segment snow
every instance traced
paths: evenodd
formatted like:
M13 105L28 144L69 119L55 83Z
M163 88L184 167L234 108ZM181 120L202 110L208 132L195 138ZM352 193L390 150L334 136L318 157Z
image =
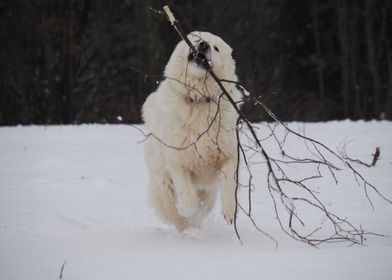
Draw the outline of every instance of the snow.
M61 268L64 263L62 279L358 279L392 279L392 238L368 237L365 246L355 246L349 247L345 244L324 245L317 249L290 239L282 233L274 217L268 196L264 196L265 188L264 167L260 164L260 175L255 176L256 184L253 214L262 228L277 239L279 245L277 249L272 241L255 230L244 215L239 216L239 227L243 245L239 243L231 226L226 225L220 214L219 204L200 229L193 229L184 234L177 233L175 229L159 221L148 205L146 197L147 175L143 157L142 134L132 126L120 125L83 125L79 126L58 126L0 127L0 279L59 279ZM350 156L369 162L376 146L381 146L381 159L374 168L355 166L388 197L392 199L392 122L336 121L324 123L305 123L306 135L318 139L335 149L345 140L353 140L346 150ZM337 213L370 231L392 236L392 206L371 193L375 210L371 209L362 188L357 186L349 171L341 171L338 187L321 179L318 190L328 206ZM296 146L294 139L289 139L287 145L294 145L298 152L303 152L301 145ZM304 129L301 123L290 123L290 127ZM273 146L268 146L268 151L274 152ZM296 170L301 174L309 170ZM267 129L261 126L261 132Z

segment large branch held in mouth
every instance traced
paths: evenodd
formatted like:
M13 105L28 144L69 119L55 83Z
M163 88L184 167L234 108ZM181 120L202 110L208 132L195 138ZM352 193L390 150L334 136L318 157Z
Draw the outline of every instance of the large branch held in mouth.
M286 133L297 136L313 146L314 152L307 146L314 158L301 158L290 156L283 148L286 137L284 137L283 142L279 141L271 128L271 133L274 137L284 158L289 158L285 161L272 158L263 147L256 133L254 128L225 88L221 82L232 83L240 86L238 82L221 79L215 74L207 58L195 48L168 6L164 6L163 10L171 24L189 47L192 54L197 54L201 64L218 85L224 97L229 101L238 115L236 130L237 144L237 167L235 175L237 181L236 198L237 206L234 221L234 228L238 238L241 241L237 226L237 210L241 210L247 215L258 230L274 240L271 236L262 231L256 224L251 215L251 199L252 175L244 144L240 142L239 132L244 133L242 129L244 124L251 135L245 134L252 146L247 148L253 152L260 153L265 160L267 167L267 187L273 202L276 217L282 230L288 235L296 240L315 246L323 243L347 241L353 244L363 244L364 235L377 235L370 232L366 232L350 223L347 219L343 219L331 212L318 197L316 192L304 184L309 180L322 177L319 166L325 166L330 172L336 183L335 171L340 169L330 161L323 153L331 156L347 166L353 173L358 184L362 181L364 190L367 198L373 207L367 189L371 189L386 201L392 204L391 200L386 197L373 185L346 161L344 157L340 156L321 142L313 139L294 131L278 119L264 103L257 97L249 96L250 100L267 112L269 116L285 129ZM334 233L326 238L317 238L313 236L321 227L317 228L308 234L301 234L295 227L295 222L299 222L304 228L304 224L293 206L296 202L301 202L323 213L333 228ZM248 192L249 190L249 210L244 209L238 201L237 194L239 183L239 171L240 159L243 159L249 174ZM317 175L298 180L291 179L285 172L281 164L293 164L312 164L316 166ZM292 197L288 195L284 188L285 184L295 186L305 192L307 196ZM278 207L279 203L289 216L288 225L284 225ZM379 157L379 152L376 151L373 166Z

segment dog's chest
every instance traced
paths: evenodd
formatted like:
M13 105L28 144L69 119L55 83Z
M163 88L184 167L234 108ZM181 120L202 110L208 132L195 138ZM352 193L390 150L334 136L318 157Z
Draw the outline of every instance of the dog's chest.
M185 134L183 144L190 145L190 148L186 150L187 156L190 159L188 167L194 170L198 170L200 173L205 172L210 169L220 169L226 160L231 157L235 151L235 134L232 126L229 125L222 115L216 114L209 114L209 112L202 112L202 114L194 116L186 124L184 128Z

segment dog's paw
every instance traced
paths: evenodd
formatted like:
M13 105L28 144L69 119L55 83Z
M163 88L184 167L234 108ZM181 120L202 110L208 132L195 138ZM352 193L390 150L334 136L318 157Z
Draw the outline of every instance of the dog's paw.
M223 214L224 218L227 223L227 224L231 225L233 223L234 219L234 215L229 215Z
M177 202L176 206L177 210L180 215L181 216L186 218L190 217L197 211L198 207L198 202L197 198L193 199L182 199L178 201Z
M235 204L233 208L233 206L228 207L224 207L222 210L222 213L225 220L228 224L232 224L234 220L235 216L236 209L235 208Z

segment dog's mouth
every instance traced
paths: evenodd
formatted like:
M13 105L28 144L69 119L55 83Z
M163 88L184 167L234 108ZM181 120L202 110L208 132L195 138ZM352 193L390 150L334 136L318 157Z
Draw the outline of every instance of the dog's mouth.
M201 67L205 68L209 67L209 62L205 55L202 53L198 51L192 51L194 52L190 52L188 56L188 61L193 62L198 66Z

